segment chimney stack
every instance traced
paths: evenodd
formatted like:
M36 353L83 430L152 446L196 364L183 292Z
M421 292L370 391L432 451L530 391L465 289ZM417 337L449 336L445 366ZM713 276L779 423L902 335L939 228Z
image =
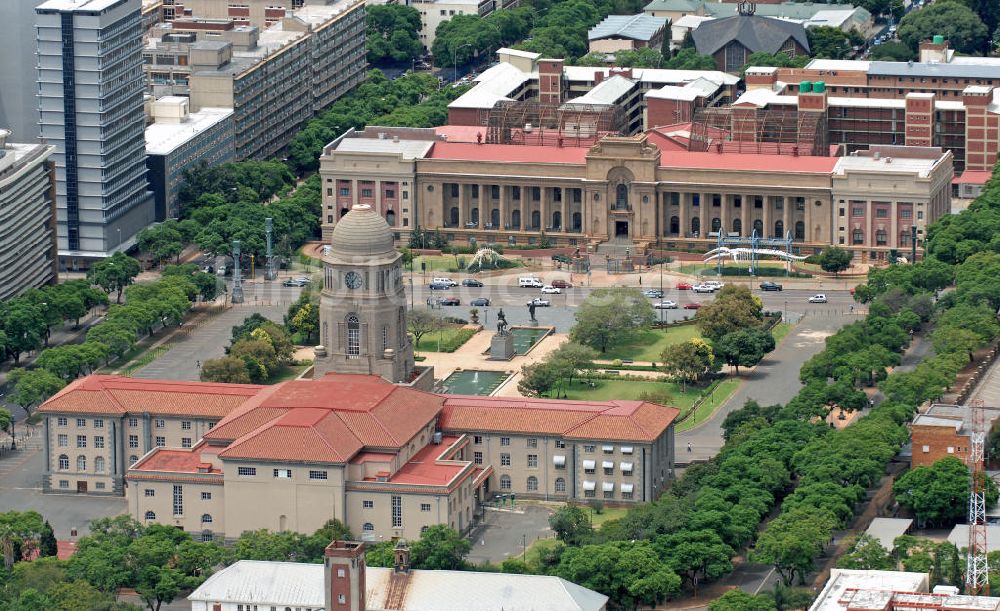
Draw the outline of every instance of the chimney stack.
M325 583L325 609L342 609L346 611L366 611L365 588L365 543L359 542L335 540L324 549Z

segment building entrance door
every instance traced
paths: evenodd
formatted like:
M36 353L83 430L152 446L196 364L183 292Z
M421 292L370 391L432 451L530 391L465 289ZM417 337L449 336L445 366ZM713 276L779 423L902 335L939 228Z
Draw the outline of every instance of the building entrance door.
M615 237L622 237L626 238L629 237L629 223L626 221L615 221Z
M85 481L78 481L77 484L77 492L80 493L87 493L88 489L88 483Z

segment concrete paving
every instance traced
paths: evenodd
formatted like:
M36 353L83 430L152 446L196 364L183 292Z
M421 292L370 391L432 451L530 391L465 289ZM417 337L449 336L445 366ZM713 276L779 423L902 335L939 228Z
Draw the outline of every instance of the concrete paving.
M969 403L974 400L982 400L984 406L991 407L1000 407L1000 358L992 364L989 370L979 383L971 395Z
M524 513L513 513L501 511L485 511L485 520L472 530L469 538L473 545L467 560L476 564L487 562L498 564L511 557L520 558L528 547L538 539L554 537L554 533L547 522L552 511L545 507L534 504L519 505L518 511Z

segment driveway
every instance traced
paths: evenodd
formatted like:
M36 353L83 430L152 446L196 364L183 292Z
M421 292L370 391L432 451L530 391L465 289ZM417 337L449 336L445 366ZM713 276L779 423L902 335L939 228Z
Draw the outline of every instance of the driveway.
M531 504L521 505L518 511L523 513L486 510L485 521L473 529L469 536L473 546L466 560L477 565L484 562L498 564L511 557L521 557L526 547L530 547L537 539L554 537L554 532L549 528L548 519L552 512L543 506Z

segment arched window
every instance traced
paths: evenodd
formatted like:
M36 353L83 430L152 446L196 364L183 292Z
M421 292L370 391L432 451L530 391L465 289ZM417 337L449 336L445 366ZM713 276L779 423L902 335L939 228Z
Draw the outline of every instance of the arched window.
M678 216L671 216L669 223L669 234L679 234L680 230L680 222Z
M135 455L131 455L129 458L129 466L134 465L137 461L138 463L138 457Z
M386 213L386 221L389 226L396 226L396 213L392 210L388 210Z
M490 222L493 228L499 228L500 218L500 213L499 209L495 208L491 212L491 218Z
M347 316L347 352L348 358L360 358L360 322L358 317L354 313Z
M794 239L799 240L805 240L805 226L803 221L796 221L794 228Z
M628 185L621 183L617 185L616 189L615 208L618 209L627 209L628 205Z
M573 231L578 232L582 231L582 216L580 212L576 212L572 214L572 227Z
M852 244L859 245L864 243L864 233L862 229L855 229L852 233Z
M479 224L479 209L480 208L476 207L471 209L470 220L477 225Z
M211 515L206 513L201 516L201 522L204 524L212 523L213 519Z
M732 232L738 234L742 235L742 223L741 219L737 218L732 221Z
M505 474L500 477L500 490L511 490L511 477Z
M537 210L531 212L531 229L539 229L541 222L540 212Z
M780 238L784 236L784 228L783 221L779 220L774 223L774 231L775 237Z
M151 511L147 511L144 516L146 520L155 520L156 518L155 512Z
M425 525L421 527L420 531L421 535L422 535L427 531L429 527L426 525Z
M349 211L348 208L345 207L340 209L340 217L342 217Z
M691 233L695 235L700 235L700 217L692 217L691 222Z
M756 233L758 237L763 237L763 233L764 229L762 220L758 219L753 221L753 228Z
M520 229L521 221L521 211L514 209L511 214L511 229Z
M564 478L560 477L555 480L555 492L560 493L566 493L566 482Z
M69 470L69 459L67 455L63 454L58 457L58 470Z
M87 469L87 461L86 456L81 455L77 457L76 466L78 472L85 472Z
M911 246L911 231L908 229L904 229L900 231L899 242L900 247L907 247Z
M103 473L105 470L105 461L104 457L99 456L94 459L94 466L95 472L99 473Z
M561 211L554 211L552 215L552 227L556 229L562 229L562 216Z
M527 479L527 491L538 491L538 481L537 477L533 476L529 476Z
M887 232L883 229L877 229L875 235L876 241L876 245L883 246L887 245Z
M721 221L719 217L714 217L711 221L711 231L716 232L721 231Z
M449 223L453 226L457 226L459 222L459 211L458 207L451 207L449 215L450 213Z
M372 523L367 523L366 521L363 526L363 531L366 532L372 532L374 531L374 527Z

